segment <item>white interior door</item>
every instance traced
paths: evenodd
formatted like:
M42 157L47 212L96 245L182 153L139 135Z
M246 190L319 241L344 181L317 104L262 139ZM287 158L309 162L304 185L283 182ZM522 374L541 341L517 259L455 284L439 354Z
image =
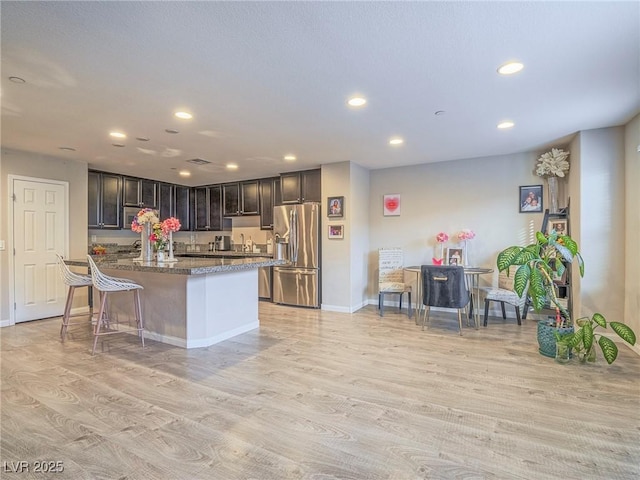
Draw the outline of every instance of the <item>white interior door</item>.
M15 323L62 315L66 296L65 286L59 274L55 253L66 254L67 208L67 187L63 182L48 183L48 181L13 179L14 202L13 221L14 271L14 296L15 308L14 317Z

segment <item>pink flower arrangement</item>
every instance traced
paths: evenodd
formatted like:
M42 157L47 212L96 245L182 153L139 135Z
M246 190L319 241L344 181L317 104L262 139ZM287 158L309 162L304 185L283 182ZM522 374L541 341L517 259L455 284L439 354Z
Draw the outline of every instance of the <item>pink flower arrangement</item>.
M179 231L181 227L181 223L178 219L174 217L166 218L162 223L162 231L164 235L168 236L169 232L175 232Z
M143 230L143 225L147 223L154 224L159 222L158 216L156 211L150 208L146 208L139 211L137 215L133 218L131 226L131 230L137 233L141 233Z
M464 241L473 239L476 235L475 232L469 229L463 229L458 235L458 239L460 240L464 240Z
M449 235L444 232L440 232L436 237L436 241L439 243L443 243L448 241L449 239Z

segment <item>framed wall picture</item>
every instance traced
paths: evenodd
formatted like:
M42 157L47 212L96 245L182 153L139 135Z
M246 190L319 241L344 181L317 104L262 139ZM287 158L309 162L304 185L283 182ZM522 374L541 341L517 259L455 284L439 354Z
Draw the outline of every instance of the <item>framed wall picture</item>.
M519 213L543 213L543 186L540 185L519 186Z
M400 216L401 198L400 194L385 194L383 198L383 216Z
M344 225L329 225L328 230L328 238L331 239L343 239L344 235Z
M446 255L446 265L463 265L464 253L464 247L448 247Z
M328 201L327 214L328 217L343 217L344 213L344 196L338 196L336 197L328 197Z
M559 235L569 235L567 222L567 218L549 218L548 222L549 224L548 228L551 232L553 230Z

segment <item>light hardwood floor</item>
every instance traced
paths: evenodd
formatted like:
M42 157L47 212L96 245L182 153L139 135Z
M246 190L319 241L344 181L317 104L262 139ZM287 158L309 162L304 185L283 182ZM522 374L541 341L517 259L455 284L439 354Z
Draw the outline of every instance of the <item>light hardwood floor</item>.
M609 367L600 356L596 365L560 365L536 352L535 322L528 320L519 328L513 320L492 319L487 328L465 328L463 337L458 336L455 313L437 313L430 330L423 331L411 320L389 308L382 319L371 305L352 315L260 303L261 328L208 348L187 350L149 341L143 351L137 338L126 334L104 338L103 351L92 357L89 324L72 326L65 344L58 339L59 319L43 320L1 329L1 478L110 479L632 479L640 478L640 357L623 346L617 363ZM65 470L62 474L6 473L17 461L62 460Z

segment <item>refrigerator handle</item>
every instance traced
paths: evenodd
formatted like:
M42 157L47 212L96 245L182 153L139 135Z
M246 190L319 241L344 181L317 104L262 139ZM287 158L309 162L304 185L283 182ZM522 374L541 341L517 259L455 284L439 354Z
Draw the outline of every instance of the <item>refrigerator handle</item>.
M298 211L294 208L291 212L292 216L291 227L291 253L292 253L291 257L292 262L297 263L298 249L299 236L298 227Z

